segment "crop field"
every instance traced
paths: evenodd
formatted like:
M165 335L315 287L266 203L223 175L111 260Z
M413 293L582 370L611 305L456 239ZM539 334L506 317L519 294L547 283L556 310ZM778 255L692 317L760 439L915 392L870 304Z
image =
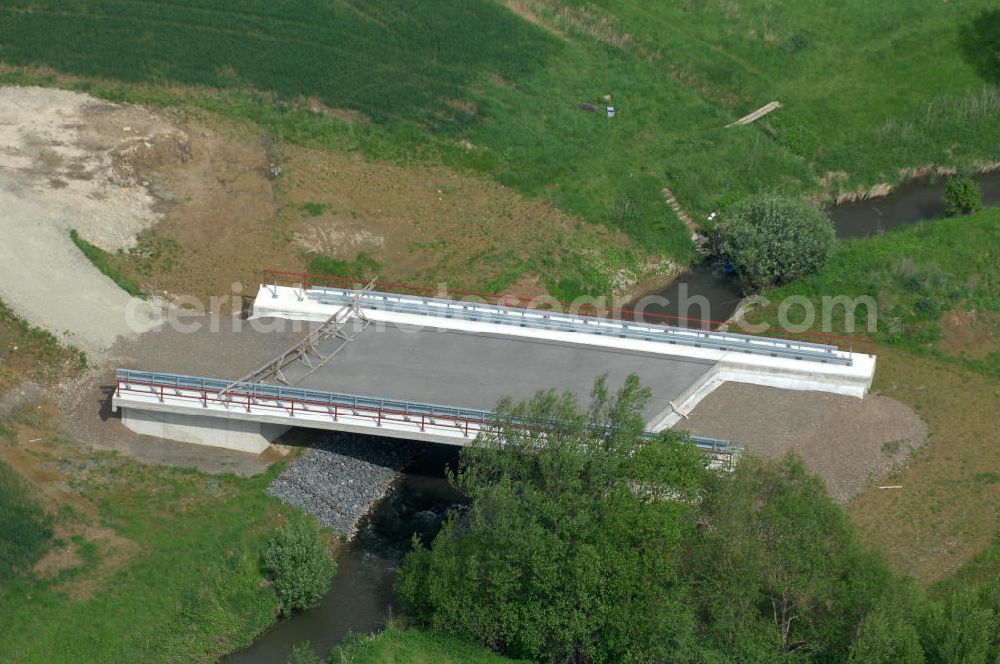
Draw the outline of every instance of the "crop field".
M833 6L792 0L692 3L510 1L511 9L490 0L427 0L417 3L294 0L287 2L200 0L161 2L13 0L0 5L0 60L9 67L41 67L88 80L74 84L126 99L166 99L149 89L202 91L201 104L256 120L284 141L360 149L373 158L428 159L485 173L524 193L545 198L572 214L625 231L644 248L684 261L693 257L684 227L663 200L661 189L669 186L695 218L745 193L762 189L819 196L827 189L850 190L898 180L902 169L933 163L960 166L998 158L1000 93L982 81L959 53L957 31L991 3L985 0L942 3L930 0L884 5L855 0ZM774 99L785 106L754 126L726 129L725 124ZM614 120L604 116L607 102L617 107Z

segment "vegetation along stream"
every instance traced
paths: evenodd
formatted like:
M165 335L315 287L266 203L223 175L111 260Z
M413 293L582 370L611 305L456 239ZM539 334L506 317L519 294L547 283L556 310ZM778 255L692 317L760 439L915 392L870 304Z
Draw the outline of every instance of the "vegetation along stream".
M718 259L707 259L664 287L630 302L625 308L637 308L647 315L647 322L658 322L695 327L716 327L734 314L743 296L737 276ZM942 216L947 212L944 197L946 178L938 177L917 179L900 185L888 196L832 206L829 211L838 238L847 239L875 236L907 224ZM1000 170L973 176L981 191L984 206L1000 203ZM649 298L645 306L641 305L643 298Z
M308 641L319 655L324 656L350 633L370 633L381 629L398 610L394 589L395 570L411 547L412 535L417 534L427 545L432 541L448 512L461 504L462 495L449 484L445 476L446 469L458 465L458 447L435 445L409 464L391 491L359 525L357 534L341 551L338 557L338 571L321 603L312 609L279 621L247 649L233 654L224 661L230 664L272 664L286 661L294 646Z

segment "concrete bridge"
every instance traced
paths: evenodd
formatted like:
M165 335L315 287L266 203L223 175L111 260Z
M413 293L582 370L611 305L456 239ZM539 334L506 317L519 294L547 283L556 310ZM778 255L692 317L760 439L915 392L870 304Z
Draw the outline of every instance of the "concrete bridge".
M465 444L493 419L491 409L503 395L521 399L548 387L576 392L585 400L596 375L607 372L610 387L617 387L628 374L636 373L653 394L645 415L650 435L678 424L699 401L724 381L746 382L788 389L819 390L863 398L871 384L875 357L819 343L639 323L629 321L442 298L343 287L264 284L253 305L253 319L289 319L309 322L310 330L295 346L237 379L119 370L113 408L122 410L124 425L138 432L182 441L259 452L291 426L358 432L459 445ZM734 450L722 441L701 438L695 442L719 461L726 461Z

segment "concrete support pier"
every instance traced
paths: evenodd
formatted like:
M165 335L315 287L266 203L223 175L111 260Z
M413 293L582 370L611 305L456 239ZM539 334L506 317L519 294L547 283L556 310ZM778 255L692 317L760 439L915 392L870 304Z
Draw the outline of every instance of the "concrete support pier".
M271 442L288 430L290 426L222 416L178 413L122 407L122 422L127 428L136 433L188 443L217 447L255 454L261 454Z

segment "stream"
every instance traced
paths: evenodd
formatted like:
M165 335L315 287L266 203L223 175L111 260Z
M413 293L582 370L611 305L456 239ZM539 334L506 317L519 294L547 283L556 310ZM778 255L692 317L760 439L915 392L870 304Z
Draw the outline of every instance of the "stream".
M648 316L646 322L657 322L688 327L715 328L734 314L743 298L742 290L734 273L726 270L722 262L716 259L707 259L663 288L633 300L625 308L640 311ZM899 185L889 196L832 206L828 211L838 238L844 239L871 237L908 224L942 216L947 212L943 199L946 179L926 177ZM982 193L984 206L997 204L1000 200L1000 170L973 176ZM699 296L703 299L700 305L692 301ZM649 303L643 308L644 298Z
M944 215L947 207L943 201L946 180L942 177L917 179L900 185L888 196L833 206L828 209L839 239L857 238L878 235L903 225ZM984 205L993 205L1000 201L1000 170L974 176L982 192Z
M249 647L224 659L227 664L284 664L295 645L308 641L319 656L324 657L350 633L370 633L380 630L400 609L393 588L397 568L411 548L411 537L416 532L424 543L429 545L448 512L462 503L462 496L447 482L445 468L458 466L458 448L446 445L433 445L409 465L391 491L359 525L357 534L338 554L338 570L327 593L317 607L276 623Z
M445 468L457 466L458 448L436 444L407 467L393 489L361 523L356 537L341 549L338 559L339 568L328 592L316 608L278 622L248 648L224 659L228 664L273 664L285 662L295 645L308 641L322 658L350 633L376 633L400 609L393 588L397 567L410 549L411 537L416 532L426 544L433 539L448 511L461 504L461 496L445 479ZM720 260L706 260L663 288L631 302L628 309L648 298L643 313L669 317L649 320L702 327L701 321L724 321L734 314L743 296L737 278ZM829 212L839 238L870 237L909 223L940 216L945 212L943 178L925 179L900 185L890 196L831 207ZM1000 171L976 176L986 206L1000 202ZM705 298L685 310L684 303L698 296Z

